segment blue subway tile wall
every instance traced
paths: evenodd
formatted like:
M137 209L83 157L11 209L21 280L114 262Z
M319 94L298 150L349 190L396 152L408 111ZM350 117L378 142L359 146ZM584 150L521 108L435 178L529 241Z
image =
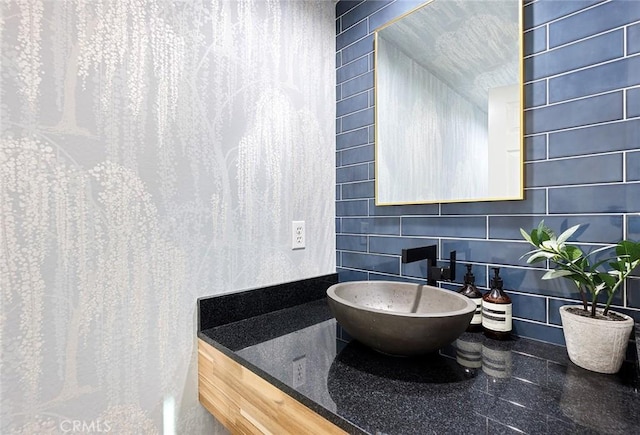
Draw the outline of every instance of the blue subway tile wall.
M636 24L628 27L627 36L627 54L630 55L635 54L640 52L640 24Z
M525 86L525 99L530 103L530 107L534 107L544 105L547 103L547 88L546 81L537 81L529 84Z
M546 49L547 41L547 36L546 27L542 26L535 29L531 29L524 33L524 54L529 55L543 51Z
M378 206L374 202L374 89L373 34L375 29L422 4L414 0L362 0L336 3L337 55L337 198L336 205L337 263L340 280L400 280L425 283L426 269L424 263L401 264L401 249L438 244L439 264L445 265L451 250L458 251L457 284L441 284L444 288L457 289L464 273L463 263L472 264L477 284L486 290L492 267L500 266L506 290L513 296L514 334L563 345L558 307L578 300L576 289L566 280L543 281L544 267L527 265L520 257L530 248L520 237L519 228L533 228L541 219L560 230L582 223L587 224L571 239L587 250L625 238L640 241L640 73L640 1L615 0L523 1L525 85L525 200L517 201ZM640 320L640 272L613 301L617 309Z
M549 44L551 48L579 40L590 36L596 34L608 31L611 29L622 28L629 24L640 21L640 8L638 8L637 2L632 0L618 0L599 5L589 8L584 8L577 14L561 19L557 20L549 25Z
M567 1L545 0L539 0L534 2L528 2L524 8L524 18L526 25L526 30L561 19L575 12L587 10L588 7L601 2L603 0L577 0Z
M600 183L623 182L623 156L619 154L602 154L598 155L568 159L532 162L525 165L525 182L527 186L535 187Z
M350 79L358 76L368 71L369 63L367 58L365 57L349 63L344 66L337 69L336 74L338 83L341 83ZM339 59L342 59L341 55Z
M546 159L547 153L547 135L533 135L525 138L524 143L524 151L528 161L542 160ZM546 92L546 86L545 88L545 94Z
M542 53L538 53L537 56L525 58L525 80L530 81L552 76L579 68L619 58L623 55L624 43L624 35L622 29L611 32L594 37Z
M631 118L632 117L636 117L640 116L640 88L634 88L628 90L626 94L627 113L627 117Z
M640 181L640 152L631 152L627 154L626 166L627 170L626 174L628 181Z
M621 120L623 116L623 93L620 91L571 101L525 110L525 135L584 126L616 120ZM559 88L559 92L565 93L582 86L587 86L591 84L581 84L575 81L566 85L572 89ZM552 98L550 81L549 87L550 97Z
M548 150L550 158L588 155L593 154L615 151L632 150L638 148L638 139L640 136L640 120L625 120L623 121L596 125L583 128L550 133L548 138L549 146ZM529 156L524 156L527 160Z
M605 92L623 87L628 87L640 84L640 76L629 72L640 70L640 56L635 56L595 66L575 72L555 77L549 80L549 86L550 102L553 103L575 98L585 97L597 93ZM610 94L611 98L615 95L622 94L619 92Z

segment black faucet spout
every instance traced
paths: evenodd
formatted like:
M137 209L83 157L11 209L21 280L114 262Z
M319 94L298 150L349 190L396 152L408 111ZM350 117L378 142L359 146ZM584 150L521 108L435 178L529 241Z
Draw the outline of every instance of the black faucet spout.
M430 265L435 265L437 258L437 245L432 245L430 246L420 247L416 248L404 249L402 251L402 263L410 263L426 259L432 264Z

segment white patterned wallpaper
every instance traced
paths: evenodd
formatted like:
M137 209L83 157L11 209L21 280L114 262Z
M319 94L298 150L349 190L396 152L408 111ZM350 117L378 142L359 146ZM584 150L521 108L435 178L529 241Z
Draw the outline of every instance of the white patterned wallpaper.
M1 434L109 432L121 434L212 433L222 430L197 402L196 337L196 298L335 272L334 198L335 194L335 15L331 1L8 0L0 2L0 252ZM303 252L290 250L291 220L306 220L307 247Z

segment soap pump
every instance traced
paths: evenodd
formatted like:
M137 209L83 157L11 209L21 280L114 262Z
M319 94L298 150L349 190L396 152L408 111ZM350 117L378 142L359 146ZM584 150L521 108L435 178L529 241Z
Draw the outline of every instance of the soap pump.
M466 264L467 272L464 277L464 284L459 293L463 294L474 301L476 305L476 309L467 331L474 332L482 330L482 293L477 288L475 284L475 277L471 270L473 266L470 264Z
M483 296L482 309L482 326L487 337L502 340L509 339L512 328L512 302L508 295L502 290L503 281L499 274L499 268L494 266L494 276L491 281L491 290Z

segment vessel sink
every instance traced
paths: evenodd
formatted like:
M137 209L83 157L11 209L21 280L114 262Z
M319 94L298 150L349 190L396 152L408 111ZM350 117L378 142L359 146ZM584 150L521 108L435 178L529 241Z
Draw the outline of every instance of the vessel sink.
M465 296L454 292L427 285L400 282L380 281L355 281L335 284L328 288L327 293L329 306L338 323L355 339L376 350L388 354L402 356L418 355L433 352L451 343L464 332L469 325L476 309L475 303Z

